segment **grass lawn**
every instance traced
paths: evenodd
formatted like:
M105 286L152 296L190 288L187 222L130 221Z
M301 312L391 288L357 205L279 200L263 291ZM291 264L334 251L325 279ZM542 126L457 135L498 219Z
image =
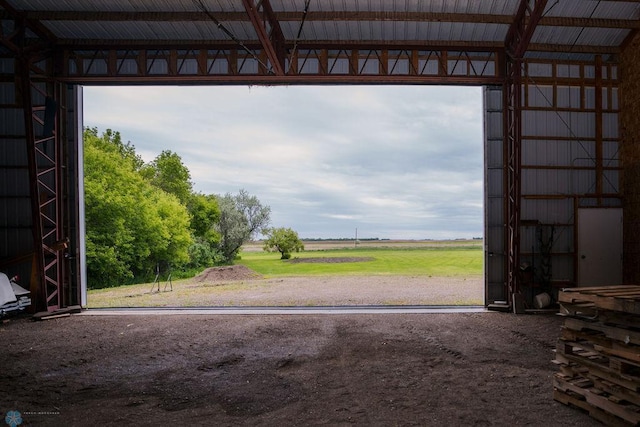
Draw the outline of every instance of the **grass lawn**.
M252 252L243 252L236 264L241 264L267 277L289 276L352 275L408 275L449 277L454 276L472 276L481 275L483 270L483 254L481 245L440 248L363 248L308 251L292 254L292 258L306 259L311 258L366 258L371 260L359 262L334 263L310 262L294 262L280 259L280 253Z

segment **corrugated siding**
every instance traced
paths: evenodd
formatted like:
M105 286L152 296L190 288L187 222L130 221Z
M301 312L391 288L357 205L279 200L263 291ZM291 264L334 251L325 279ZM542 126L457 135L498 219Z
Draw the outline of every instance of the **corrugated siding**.
M610 1L600 2L593 1L588 3L583 0L565 0L561 1L549 1L544 13L545 16L553 16L572 17L602 19L637 19L640 15L640 4L629 2L614 2Z
M489 0L485 1L467 0L447 0L435 2L426 2L418 0L397 1L379 0L370 0L366 2L359 0L324 0L311 3L311 10L318 11L390 11L431 12L485 14L498 14L513 15L517 9L520 0ZM193 11L199 8L190 0L148 0L143 2L134 0L94 0L90 1L82 0L8 0L9 4L20 10L39 10L62 11L67 10L90 11ZM242 3L238 1L226 0L202 0L209 11L245 11ZM272 0L271 4L274 11L303 11L306 0Z
M313 12L379 12L454 13L477 17L478 22L368 21L306 21L301 39L307 41L370 41L374 40L397 41L449 41L453 46L457 42L503 42L510 24L482 23L482 15L501 15L510 21L517 11L521 0L442 0L438 2L370 0L325 0L312 2L309 10ZM97 16L94 22L67 21L63 22L43 21L58 38L81 39L127 39L144 41L161 39L188 40L229 40L229 36L219 30L211 20L204 16L200 22L104 22ZM10 4L18 10L32 11L127 12L200 12L200 6L191 0L98 0L89 2L82 0L9 0ZM628 29L550 26L539 25L533 35L532 43L575 45L619 46L630 33ZM640 5L620 2L589 2L570 0L559 2L549 2L546 12L547 16L625 19L639 19ZM245 12L242 2L230 0L202 0L205 9L215 16L223 12ZM222 22L236 38L246 41L258 41L248 17L244 22ZM595 55L551 52L526 52L526 58L567 59L592 61ZM274 12L303 12L305 0L271 0ZM279 23L287 40L295 39L301 23L293 21L284 21Z
M463 23L441 22L389 21L361 21L357 22L337 21L308 21L304 24L300 40L330 40L343 41L356 39L365 41L376 40L395 40L418 41L430 40L441 41L451 40L496 42L503 41L508 30L508 25L498 24ZM285 38L292 40L296 38L300 23L291 21L284 21L280 23Z
M533 43L538 43L547 44L545 43L572 45L619 46L629 33L628 29L568 27L554 26L538 26L535 31L531 41Z
M81 11L85 12L98 11L154 12L161 11L196 11L200 10L196 4L191 0L148 0L144 1L134 0L93 0L89 1L83 0L8 0L8 3L19 10L70 11ZM230 11L232 12L245 10L241 2L230 0L202 0L207 9L211 11Z
M618 91L614 82L607 81L611 76L607 76L608 66L603 66L602 105L596 105L596 87L583 79L596 79L595 65L567 62L566 54L564 59L556 63L526 63L528 83L523 86L523 95L526 103L522 112L522 127L521 218L523 222L521 229L521 262L528 262L539 270L542 257L541 243L537 233L544 229L548 232L554 228L553 243L550 260L552 281L574 281L575 245L575 206L616 206L620 204L620 198L603 196L620 194L620 171L612 169L620 166L619 154ZM597 134L596 123L600 114L602 118L602 177L597 176ZM562 85L547 80L555 76L563 81ZM595 197L600 182L602 193L600 197ZM536 79L548 79L542 84L536 84Z
M504 171L503 146L503 119L502 100L503 92L501 87L487 87L484 91L485 124L484 128L485 144L485 287L486 291L485 300L487 304L497 300L504 300L505 263L504 228L505 221L504 214L504 189L503 185Z
M560 111L555 110L551 111L528 110L523 112L522 120L523 136L528 137L547 136L545 137L580 138L584 138L593 139L595 135L595 113L588 112ZM568 100L563 100L562 104Z
M396 11L419 12L463 13L478 14L493 14L514 15L520 0L443 0L435 2L427 2L420 0L391 1L387 0L370 0L366 2L359 0L323 0L311 3L310 10L324 12L347 11L351 12L358 11L381 11L385 12ZM270 0L274 11L300 11L304 9L305 0Z
M137 21L134 26L129 22L101 22L79 21L42 21L58 38L105 39L125 40L129 39L190 40L230 40L228 36L212 22L147 22ZM236 37L242 40L255 39L257 38L254 28L249 22L228 22L223 25Z
M539 139L531 140L527 139L522 142L522 149L523 157L526 161L525 166L551 166L555 167L560 166L570 167L575 166L595 166L595 141L577 140L553 140ZM588 159L591 161L586 162L580 159Z
M13 79L9 81L0 83L0 135L11 136L15 137L0 139L0 260L28 253L32 250L31 213L30 194L27 156L25 140L17 137L24 134L24 118L22 109L16 107L16 91ZM0 63L0 74L6 74L11 75L13 71L13 60L4 58ZM2 271L11 274L23 274L28 272L9 267L5 267Z

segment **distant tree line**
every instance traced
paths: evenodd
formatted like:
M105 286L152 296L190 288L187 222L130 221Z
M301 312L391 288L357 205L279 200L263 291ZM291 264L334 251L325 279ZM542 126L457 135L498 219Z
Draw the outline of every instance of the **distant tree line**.
M178 154L165 149L150 163L145 163L130 142L124 143L119 133L108 129L100 135L97 128L86 128L84 132L84 155L87 273L89 286L95 288L148 281L155 273L157 267L177 273L222 264L230 264L237 256L242 244L267 228L270 222L270 208L242 189L236 196L228 193L223 196L195 192L189 171Z

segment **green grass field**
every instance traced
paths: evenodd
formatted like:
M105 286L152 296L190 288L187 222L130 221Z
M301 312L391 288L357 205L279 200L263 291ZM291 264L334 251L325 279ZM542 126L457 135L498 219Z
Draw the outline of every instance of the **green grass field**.
M241 264L267 277L321 275L417 275L446 277L451 276L468 276L481 275L483 266L482 251L482 245L465 245L461 246L438 248L429 247L375 248L334 249L315 251L305 251L293 254L292 258L302 260L310 258L369 258L373 260L358 262L335 263L309 262L295 262L280 260L280 253L250 252L243 252L236 264Z
M480 278L483 273L483 253L482 240L463 241L398 243L366 244L355 248L332 244L313 244L313 250L293 254L294 261L312 258L366 258L368 261L352 262L294 262L280 260L280 253L265 253L252 246L241 253L241 258L235 263L246 266L268 279L291 277L352 276L426 276L436 278L452 277L469 278ZM254 305L261 305L273 290L267 281L240 281L218 284L202 283L189 279L174 282L174 292L151 292L152 284L142 284L92 290L88 292L88 307L136 307L226 305L238 304L240 294ZM449 304L482 304L481 300L455 302ZM165 289L166 283L162 282L161 289ZM314 304L312 298L308 304Z

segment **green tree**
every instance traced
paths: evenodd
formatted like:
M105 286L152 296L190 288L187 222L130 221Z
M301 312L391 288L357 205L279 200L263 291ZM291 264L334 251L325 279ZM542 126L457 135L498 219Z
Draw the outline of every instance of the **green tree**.
M190 218L186 208L173 196L152 185L138 173L135 149L129 144L130 149L123 152L117 133L106 133L99 137L94 128L84 132L86 241L87 253L87 272L90 286L95 287L115 285L133 281L151 271L157 262L170 263L175 266L188 262L188 249L192 241L189 224Z
M220 240L220 236L214 227L221 215L217 197L214 195L207 195L199 193L194 193L189 202L188 207L191 218L190 226L195 240L189 249L189 255L190 259L189 268L209 267L217 261L217 246Z
M297 232L290 228L279 227L281 228L271 228L266 230L267 239L265 240L263 249L268 252L273 252L278 251L281 255L281 259L289 259L292 252L299 252L304 249L304 244L299 238Z
M214 231L214 226L219 219L221 214L216 195L209 195L198 193L194 193L190 199L187 207L191 216L190 228L195 236L211 244L216 244L219 240L219 235Z
M176 196L182 204L187 205L192 195L193 187L189 170L182 162L181 156L169 150L163 150L151 163L144 165L141 169L142 176L149 180L152 184L168 193Z
M102 136L99 136L97 127L84 129L84 139L91 138L92 143L97 147L104 151L118 153L124 160L132 165L135 170L140 170L144 164L142 157L137 154L134 147L131 142L123 143L119 132L108 129L104 132Z
M254 235L263 230L267 227L270 221L270 207L262 205L256 196L251 196L244 190L240 190L238 194L234 196L228 193L224 196L219 198L220 218L216 226L216 230L220 236L220 241L217 247L223 262L230 263L234 260L243 244L251 239Z

